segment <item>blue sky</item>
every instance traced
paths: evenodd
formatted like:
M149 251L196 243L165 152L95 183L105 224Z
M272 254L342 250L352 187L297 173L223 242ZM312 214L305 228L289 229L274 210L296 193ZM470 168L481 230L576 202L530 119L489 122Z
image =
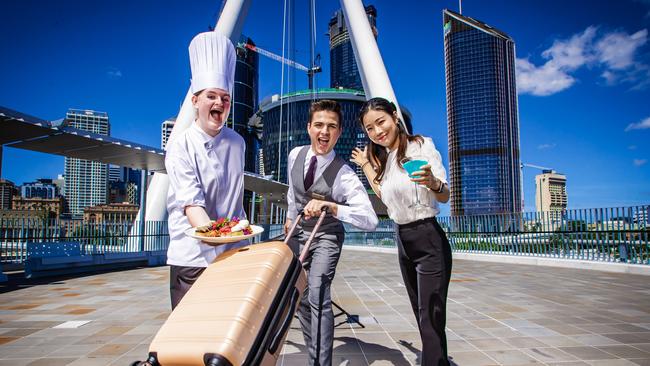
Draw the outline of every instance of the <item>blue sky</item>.
M550 167L568 176L569 208L608 207L650 203L650 41L650 0L608 1L561 1L467 0L463 2L463 14L485 22L509 34L516 42L518 74L521 155L523 162ZM159 148L161 121L176 114L190 83L187 46L192 37L216 22L221 1L49 1L0 1L0 46L4 53L0 61L0 105L49 120L62 118L69 107L109 112L112 136ZM379 46L399 101L413 113L415 132L432 136L448 168L445 84L441 11L445 8L458 9L457 1L370 1L378 10ZM243 31L261 47L281 54L282 50L283 0L254 1ZM63 173L63 157L4 148L2 176L18 184ZM338 1L317 1L317 50L322 56L324 72L317 79L318 86L329 86L329 54L326 34L328 20L339 6ZM293 38L294 48L286 55L308 65L308 10L306 2L296 2ZM281 65L260 57L260 98L279 92ZM524 174L525 209L534 210L534 175L540 172L526 167ZM295 89L306 88L306 77L296 72Z

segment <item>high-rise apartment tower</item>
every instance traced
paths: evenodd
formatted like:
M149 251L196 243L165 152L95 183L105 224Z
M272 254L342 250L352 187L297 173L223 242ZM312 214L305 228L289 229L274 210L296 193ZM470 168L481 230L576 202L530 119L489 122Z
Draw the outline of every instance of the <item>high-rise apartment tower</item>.
M108 165L103 163L85 160L76 158L65 157L65 196L68 202L69 211L73 218L83 218L83 208L90 206L106 203L107 197L108 173ZM64 123L68 126L87 131L101 135L110 135L109 116L104 112L100 112L89 110L85 110L69 109Z
M544 170L542 174L540 174L535 177L536 183L536 208L537 212L548 212L549 217L553 219L560 219L564 211L566 210L568 202L566 188L566 176L558 173L552 170Z

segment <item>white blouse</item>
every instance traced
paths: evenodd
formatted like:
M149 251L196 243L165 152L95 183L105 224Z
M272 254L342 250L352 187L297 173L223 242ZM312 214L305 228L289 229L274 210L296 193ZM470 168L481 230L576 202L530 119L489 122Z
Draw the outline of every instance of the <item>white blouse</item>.
M412 182L407 173L396 159L397 149L389 153L385 172L380 185L381 199L387 207L389 217L399 225L405 224L419 220L436 216L440 211L434 192L423 186ZM409 142L406 151L406 157L421 156L428 162L435 177L446 183L446 172L442 164L442 159L431 138L425 137L422 145L416 141ZM408 207L416 202L416 188L420 203L427 206L415 209Z

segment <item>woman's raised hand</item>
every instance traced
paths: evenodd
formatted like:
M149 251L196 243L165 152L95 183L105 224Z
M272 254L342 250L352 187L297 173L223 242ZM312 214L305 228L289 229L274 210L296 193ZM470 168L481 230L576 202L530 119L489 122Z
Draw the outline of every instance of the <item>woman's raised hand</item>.
M363 150L359 148L358 147L353 149L351 153L351 157L350 161L353 162L359 166L363 166L365 164L369 161L367 157L367 146L364 146Z

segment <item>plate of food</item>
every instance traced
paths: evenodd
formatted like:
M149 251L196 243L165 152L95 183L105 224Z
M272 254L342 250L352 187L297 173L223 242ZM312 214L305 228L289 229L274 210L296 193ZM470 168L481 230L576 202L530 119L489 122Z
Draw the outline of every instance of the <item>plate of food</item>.
M236 242L254 237L261 234L264 230L262 227L250 224L248 220L233 217L232 219L223 218L213 221L207 225L188 229L184 232L188 236L210 244L223 244Z

